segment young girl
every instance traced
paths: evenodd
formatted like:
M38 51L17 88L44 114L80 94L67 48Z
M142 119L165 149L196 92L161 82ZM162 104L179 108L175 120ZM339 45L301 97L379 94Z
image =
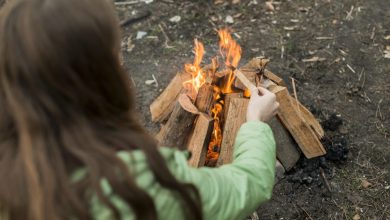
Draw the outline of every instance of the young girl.
M264 122L275 114L278 106L274 95L265 89L258 88L263 95L259 96L257 91L253 91L247 114L247 122L241 128L236 139L233 163L216 168L193 169L187 165L187 153L168 148L157 148L156 142L143 129L138 123L133 112L134 100L129 80L119 63L120 37L116 15L107 0L11 0L0 11L0 220L122 219L242 219L256 209L260 203L270 198L274 181L275 145L271 130Z

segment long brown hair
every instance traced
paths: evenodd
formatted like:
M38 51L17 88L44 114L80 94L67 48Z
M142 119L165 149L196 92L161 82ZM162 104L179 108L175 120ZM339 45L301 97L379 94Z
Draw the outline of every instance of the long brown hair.
M120 37L117 19L112 7L107 0L14 0L4 5L0 13L0 217L3 208L7 210L10 219L52 220L73 218L82 219L93 219L92 215L89 211L89 202L92 194L97 195L101 202L111 210L115 219L121 219L120 212L103 193L100 182L104 178L108 180L114 192L131 207L137 219L157 219L157 212L152 199L146 192L136 185L135 180L124 163L117 156L118 150L142 150L146 156L148 164L159 184L175 192L189 218L202 219L199 196L195 187L189 184L179 183L171 173L157 149L155 141L147 134L137 122L133 113L134 103L129 80L119 63ZM88 171L85 177L77 182L70 181L71 174L79 167L84 167Z

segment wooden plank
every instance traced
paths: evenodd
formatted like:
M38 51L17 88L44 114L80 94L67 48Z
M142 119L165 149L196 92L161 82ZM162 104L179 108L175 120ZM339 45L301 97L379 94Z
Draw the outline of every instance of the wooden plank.
M223 113L221 119L222 119L222 123L224 123L226 121L227 115L231 100L235 98L243 98L243 94L241 93L229 93L231 94L226 94L224 100L224 104Z
M315 132L318 138L321 139L324 137L325 133L320 123L319 122L309 110L301 103L294 98L290 96L290 99L293 104L294 107L296 108L298 112L303 118Z
M281 78L270 71L266 69L264 72L264 76L272 81L278 85L282 86L286 86L286 85L282 78Z
M189 98L179 98L175 104L174 108L166 124L162 127L160 131L157 135L156 138L159 144L159 146L174 147L178 148L182 150L186 149L186 145L188 137L191 132L193 125L195 119L197 115L196 112L191 112L187 110L193 109L197 110ZM187 96L183 94L180 96L184 97Z
M195 105L198 109L201 112L211 115L211 109L213 108L214 102L214 86L208 83L206 83L200 87L198 93L195 103Z
M229 108L226 121L224 126L223 137L220 153L217 163L217 166L222 166L220 165L231 163L233 159L234 142L239 129L246 120L246 112L249 101L249 99L241 98L233 98L230 102Z
M198 117L195 123L195 127L192 135L189 141L188 146L188 150L191 151L192 155L189 161L189 165L193 166L194 167L199 167L204 166L209 143L213 129L213 121L214 121L209 115L202 113L198 116Z
M273 117L268 123L270 126L273 132L276 143L276 153L277 157L285 169L288 171L295 166L300 157L300 153L297 148L298 146L288 131L281 123L277 117Z
M183 89L183 83L191 78L190 74L186 73L177 73L175 77L174 77L166 88L160 95L157 99L156 98L150 106L151 117L153 122L161 122L167 119L170 114L175 106L175 102L182 91Z
M319 140L316 133L311 128L299 114L297 110L293 106L288 92L286 87L276 86L271 86L269 89L276 94L277 100L280 105L279 109L278 116L283 124L289 131L306 157L309 158L317 157L326 154L326 152L323 146Z

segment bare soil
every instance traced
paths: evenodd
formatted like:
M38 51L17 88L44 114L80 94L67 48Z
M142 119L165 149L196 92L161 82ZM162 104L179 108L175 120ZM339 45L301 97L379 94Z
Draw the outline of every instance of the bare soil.
M121 19L136 17L150 10L152 15L123 28L123 61L133 78L137 92L137 109L140 113L140 119L151 133L157 132L159 127L150 120L149 105L159 94L178 71L182 70L184 63L190 63L193 58L192 49L194 37L206 44L206 60L218 52L216 28L228 26L234 31L234 36L243 48L242 64L254 57L262 55L272 59L268 67L291 85L291 77L297 80L298 97L319 119L326 130L326 136L323 141L329 152L326 157L309 160L303 158L291 172L275 186L273 197L271 201L258 208L259 219L390 219L390 60L384 57L384 49L390 45L390 39L385 39L390 33L390 2L386 0L342 0L282 0L274 3L275 11L267 11L264 0L242 0L237 5L225 0L220 4L204 0L193 1L185 0L155 0L148 4L142 2L125 6L116 6ZM316 62L303 62L303 60L314 57L323 58ZM235 21L229 25L224 21L229 14ZM142 39L136 39L139 31L148 32ZM154 77L159 85L144 83ZM168 19L180 15L180 22L172 22Z

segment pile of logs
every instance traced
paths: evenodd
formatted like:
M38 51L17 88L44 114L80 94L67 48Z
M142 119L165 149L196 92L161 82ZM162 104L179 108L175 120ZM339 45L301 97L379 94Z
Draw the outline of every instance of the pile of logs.
M283 80L273 73L264 68L269 61L261 57L253 59L248 63L237 70L245 79L247 83L243 83L240 79L236 79L234 85L238 92L229 93L224 95L222 117L222 142L220 147L218 160L213 164L218 166L232 162L233 148L236 135L241 125L246 121L246 111L249 99L243 96L244 92L249 83L256 86L264 86L277 95L277 101L281 104L277 117L273 118L269 123L274 133L277 146L277 158L286 170L290 170L300 158L301 152L308 158L323 156L326 152L320 141L324 134L322 127L310 111L297 100L290 95ZM190 99L184 92L183 83L192 77L187 73L178 73L157 99L151 104L150 109L153 122L164 123L156 137L160 146L176 147L180 149L188 149L192 154L189 164L195 167L204 166L210 140L213 130L214 120L211 111L216 101L214 94L214 83L216 79L210 79L199 89L195 101ZM214 70L214 78L226 77L222 72Z

